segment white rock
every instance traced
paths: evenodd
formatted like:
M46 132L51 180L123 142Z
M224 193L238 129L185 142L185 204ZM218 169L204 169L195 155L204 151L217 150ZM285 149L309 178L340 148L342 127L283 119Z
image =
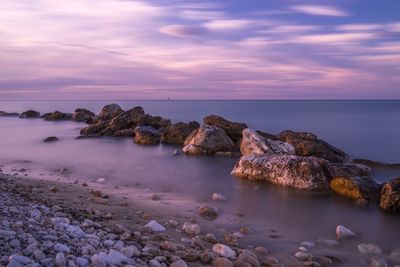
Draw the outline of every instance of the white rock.
M294 254L294 255L298 260L303 261L308 261L312 259L312 254L311 254L307 252L299 251Z
M217 201L222 201L226 200L226 197L218 193L213 193L212 196L212 200Z
M144 226L147 227L148 227L152 229L152 231L157 232L161 232L166 231L166 228L154 220L151 221Z
M199 225L197 224L193 224L189 222L185 222L182 226L182 229L184 233L191 235L199 235L201 233L201 229Z
M237 258L236 257L236 252L231 249L230 247L223 244L218 243L213 246L213 252L217 253L218 254L223 257L233 259Z
M342 225L338 225L336 228L336 236L338 240L339 240L347 238L356 237L356 234L349 229L345 227Z
M99 178L95 181L98 183L105 183L106 181L106 179L104 178Z
M299 249L299 251L306 252L308 252L308 249L305 247L301 246L297 249Z
M360 254L368 256L369 255L373 255L378 256L382 254L382 249L377 246L373 244L363 243L362 243L357 246L357 247Z
M310 248L315 246L316 245L312 242L308 241L305 241L300 244L300 245L304 247Z
M175 149L177 150L173 150L175 151L172 153L172 156L178 156L180 154L179 150Z

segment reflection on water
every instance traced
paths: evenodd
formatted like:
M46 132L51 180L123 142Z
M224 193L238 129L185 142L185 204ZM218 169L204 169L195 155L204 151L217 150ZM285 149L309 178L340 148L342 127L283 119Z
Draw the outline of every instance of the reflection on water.
M242 223L253 229L258 229L263 237L271 238L271 229L278 227L287 231L276 235L289 235L299 240L325 238L334 237L333 229L339 224L343 224L360 234L358 241L377 243L385 249L389 249L399 245L399 240L396 236L400 222L400 217L385 214L374 208L361 209L351 201L335 195L305 192L299 192L281 187L240 180L229 175L236 160L231 158L211 157L170 156L177 147L168 145L152 146L142 146L134 144L130 138L75 139L83 125L71 122L46 122L39 119L25 120L14 118L0 118L0 164L20 160L31 160L34 165L51 170L68 167L75 175L92 180L103 176L116 185L126 185L133 186L138 183L144 188L148 188L154 192L165 192L176 193L198 201L208 201L213 192L217 192L226 196L228 200L219 204L224 212L243 215ZM49 144L41 142L44 138L51 135L58 136L62 141ZM384 173L380 178L386 180L392 177L385 177L389 173ZM400 173L392 171L391 176L400 175Z

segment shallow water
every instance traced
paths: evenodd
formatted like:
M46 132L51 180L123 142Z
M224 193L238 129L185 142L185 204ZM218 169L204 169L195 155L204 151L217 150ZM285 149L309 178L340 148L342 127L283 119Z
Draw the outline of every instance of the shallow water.
M209 202L212 193L217 192L226 196L229 200L218 205L224 213L237 214L241 215L237 222L238 227L245 226L258 231L258 242L279 246L279 240L315 240L319 238L334 238L335 225L342 224L357 232L359 239L348 243L346 249L355 251L355 243L365 242L378 244L387 252L400 244L398 229L400 222L400 216L389 215L376 208L361 209L352 202L339 196L314 193L298 192L286 188L243 181L232 177L230 173L236 159L217 157L193 157L181 155L176 157L171 157L172 152L178 147L168 145L152 146L138 146L129 138L74 139L85 124L70 122L49 122L39 119L0 118L0 164L11 163L22 160L32 161L32 165L51 170L68 167L75 175L91 180L103 177L116 185L138 186L156 193L175 193L201 203ZM253 127L274 133L287 129L311 131L328 141L342 148L353 156L389 162L399 162L400 142L396 141L400 133L400 102L306 101L242 101L203 101L133 101L120 103L125 109L141 104L149 114L158 114L176 121L200 120L204 115L212 113L220 114L228 118L246 122ZM0 110L20 112L29 108L34 108L42 112L57 110L70 111L77 107L85 107L98 112L105 102L0 102ZM400 171L378 170L373 173L377 179L383 181L400 175ZM50 144L42 143L43 138L52 135L58 136L62 141Z

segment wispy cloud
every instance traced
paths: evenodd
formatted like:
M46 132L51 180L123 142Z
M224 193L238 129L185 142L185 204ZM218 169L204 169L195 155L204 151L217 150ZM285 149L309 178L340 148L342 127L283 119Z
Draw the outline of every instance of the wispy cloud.
M166 26L162 26L159 30L160 32L165 34L168 35L180 37L190 37L194 36L203 35L207 33L207 29L203 27L199 26L179 25L168 25Z
M291 9L295 11L300 12L305 14L323 16L335 16L340 17L349 16L349 13L345 11L338 8L329 6L313 5L293 5L295 6L291 6Z

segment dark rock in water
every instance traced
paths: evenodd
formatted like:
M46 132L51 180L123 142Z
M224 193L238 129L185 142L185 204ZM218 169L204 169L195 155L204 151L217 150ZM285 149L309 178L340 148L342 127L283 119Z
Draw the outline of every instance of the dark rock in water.
M304 190L328 190L331 177L329 167L330 169L330 163L326 160L313 157L304 157L292 155L267 155L263 156L247 156L241 157L232 171L232 174L238 177L253 180L262 181Z
M46 138L42 141L45 142L54 142L59 140L60 139L54 136L50 136Z
M375 161L370 160L366 159L353 159L352 163L363 164L372 168L385 168L396 169L400 169L400 164L392 163L387 163Z
M91 123L94 119L96 115L92 112L86 109L80 108L79 108L75 110L75 111L72 115L71 119L74 121L79 122Z
M138 126L151 126L154 128L159 129L167 126L171 124L170 120L168 120L158 116L152 116L145 113L142 107L135 107L127 111L118 112L116 107L114 107L114 111L115 117L104 121L105 118L109 118L111 113L104 112L111 108L103 108L102 113L99 117L94 120L94 123L85 128L81 130L81 135L94 135L94 134L102 136L124 136L131 137L133 136L134 128Z
M30 110L26 111L19 115L21 116L18 117L23 118L38 118L40 117L40 113L34 110Z
M349 161L350 157L346 153L322 140L318 139L317 136L311 133L289 131L285 131L277 135L280 140L291 144L295 147L296 155L303 156L311 156L320 158L325 159L333 163L339 163Z
M150 126L139 126L134 129L135 138L134 136L135 143L139 144L152 145L161 143L160 142L161 136L160 131Z
M400 177L399 177L388 182L384 185L381 192L380 207L382 209L386 211L395 212L399 213L400 211Z
M332 177L340 176L347 177L362 176L360 177L370 176L371 174L371 170L369 167L362 164L348 163L332 163L331 166L331 173Z
M48 113L45 114L41 117L43 118L47 121L53 121L66 120L70 120L72 118L72 114L70 113L65 113L58 111L54 111L56 112Z
M102 109L98 116L98 117L95 118L95 122L107 121L115 117L125 111L117 104L116 103L112 103L105 106Z
M222 117L217 115L208 115L210 116L206 116L203 120L204 124L214 126L223 129L230 138L235 142L241 139L242 137L242 131L246 128L248 128L246 124L244 123L233 122L229 121Z
M204 205L199 208L199 215L205 219L209 220L213 220L217 218L218 217L218 213L217 210L209 206L205 205Z
M203 125L198 129L193 131L186 139L184 143L184 147L183 152L191 154L189 150L184 148L187 146L192 145L197 147L203 150L208 154L212 155L219 151L229 151L233 149L234 145L233 141L229 138L223 129L213 126L207 125Z
M195 130L199 128L201 126L200 125L197 121L193 121L188 123L180 122L176 123L168 126L162 131L161 140L163 143L174 144L182 145L187 137Z
M10 112L0 111L0 117L15 117L19 116L19 113L14 112L8 113Z
M243 130L243 136L240 148L240 150L243 156L256 155L279 154L295 154L295 148L291 144L276 140L267 139L260 135L253 129L248 128Z

